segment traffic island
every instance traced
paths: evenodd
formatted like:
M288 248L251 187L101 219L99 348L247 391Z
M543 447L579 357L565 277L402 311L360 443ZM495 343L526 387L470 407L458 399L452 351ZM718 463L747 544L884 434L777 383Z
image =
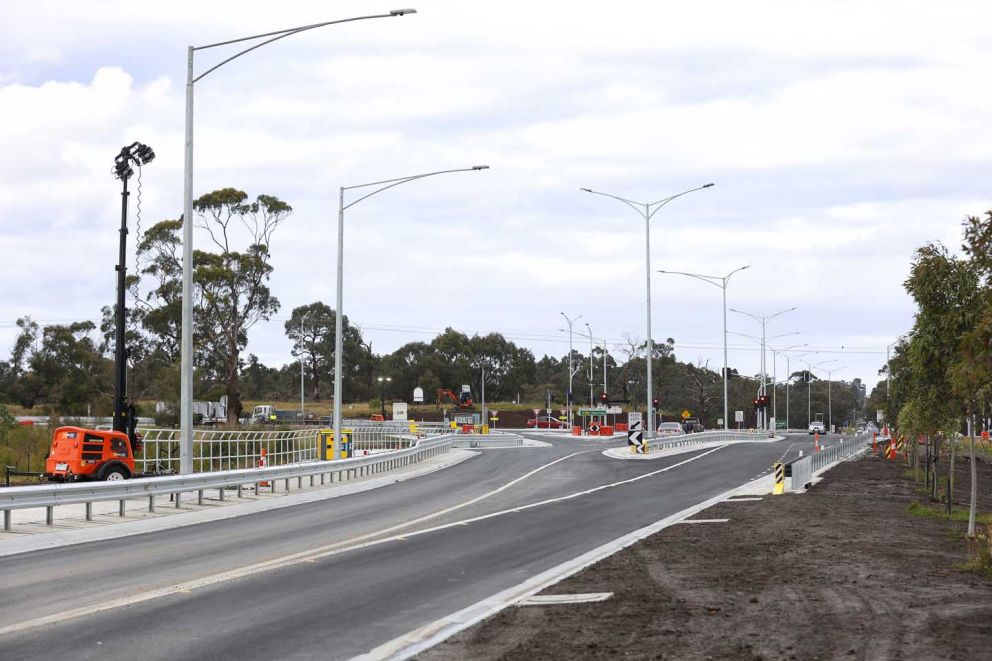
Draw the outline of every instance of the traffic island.
M899 462L870 458L836 465L809 492L718 504L690 518L698 525L672 525L544 591L543 595L613 592L612 598L594 603L513 606L420 655L417 659L595 659L616 657L664 659L811 659L842 658L969 659L986 658L992 646L992 578L974 568L960 517L920 516L920 487ZM980 512L992 512L992 467L983 462L979 469ZM968 481L959 465L957 507L961 508Z

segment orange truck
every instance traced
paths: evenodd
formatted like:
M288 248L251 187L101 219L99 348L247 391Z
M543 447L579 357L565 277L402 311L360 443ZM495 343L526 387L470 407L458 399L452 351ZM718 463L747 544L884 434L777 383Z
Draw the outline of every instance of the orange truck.
M49 455L46 460L45 475L52 481L104 480L109 481L128 479L135 475L134 450L141 451L140 435L133 448L126 433L112 430L96 430L69 426L58 428L54 434Z

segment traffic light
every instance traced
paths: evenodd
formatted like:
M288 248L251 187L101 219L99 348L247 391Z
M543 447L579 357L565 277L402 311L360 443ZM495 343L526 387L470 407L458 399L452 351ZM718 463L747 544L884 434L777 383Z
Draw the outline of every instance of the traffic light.
M606 392L602 392L600 396L600 401L604 404L608 404L609 400L608 395Z
M761 407L759 396L753 399L753 404L756 409Z
M766 395L760 395L756 400L756 405L766 409L769 405L769 397Z
M657 408L659 406L660 402L658 398L653 398L652 402L652 406L655 408Z

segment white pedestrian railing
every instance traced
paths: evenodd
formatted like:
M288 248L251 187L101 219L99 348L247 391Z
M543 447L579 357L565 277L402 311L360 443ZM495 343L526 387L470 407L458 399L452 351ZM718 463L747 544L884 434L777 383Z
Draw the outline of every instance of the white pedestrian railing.
M198 503L202 505L205 490L218 490L219 499L224 501L225 489L235 487L241 496L243 486L250 485L258 495L262 483L268 482L273 492L277 490L279 481L283 482L285 491L291 490L291 480L295 480L298 488L302 488L305 477L313 487L318 477L321 484L333 483L393 470L429 459L450 450L452 435L421 439L411 447L393 452L332 461L317 461L260 468L236 469L180 475L172 475L105 482L66 483L0 488L0 509L4 514L4 531L11 531L13 509L46 508L46 524L53 525L54 509L58 505L86 504L86 520L92 520L92 502L119 500L119 516L125 516L127 499L148 498L149 511L154 511L156 496L173 495L176 508L180 506L181 494L195 491L198 495Z
M322 460L321 438L326 439L332 430L314 428L289 430L262 430L250 431L194 430L193 447L193 471L197 473L254 468L259 466L264 448L267 466L274 466ZM371 423L366 420L356 421L354 425L343 424L352 456L411 448L419 439L446 434L456 430L418 423ZM166 473L179 471L179 429L144 429L138 428L143 437L141 450L135 455L136 471L140 473Z
M851 439L843 440L838 443L791 462L790 466L791 480L790 487L792 491L799 491L810 484L815 473L833 464L859 454L867 450L870 435L861 434Z

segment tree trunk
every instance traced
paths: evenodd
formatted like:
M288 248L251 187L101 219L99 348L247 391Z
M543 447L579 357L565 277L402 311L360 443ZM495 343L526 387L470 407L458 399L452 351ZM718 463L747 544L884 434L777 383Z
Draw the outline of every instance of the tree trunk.
M967 534L969 538L975 538L976 534L975 529L977 502L977 480L975 448L973 416L969 421L970 455L971 462L970 471L971 482L970 485L970 500L968 526Z
M228 346L228 357L226 390L228 401L227 420L228 424L237 424L239 419L242 415L243 409L240 393L238 368L239 364L239 353L237 345L237 336L234 334L233 339L229 339Z

